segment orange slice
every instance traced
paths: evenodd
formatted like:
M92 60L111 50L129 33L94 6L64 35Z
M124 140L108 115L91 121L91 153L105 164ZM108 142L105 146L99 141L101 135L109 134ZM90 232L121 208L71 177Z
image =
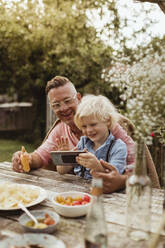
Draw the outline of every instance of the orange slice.
M21 163L23 167L23 169L25 172L29 172L30 170L29 158L28 154L25 154L26 151L24 146L23 145L21 150L22 152L21 159Z

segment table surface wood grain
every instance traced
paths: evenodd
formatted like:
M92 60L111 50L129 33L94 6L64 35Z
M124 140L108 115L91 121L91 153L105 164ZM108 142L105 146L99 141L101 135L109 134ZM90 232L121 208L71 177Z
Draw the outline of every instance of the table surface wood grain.
M126 235L125 219L126 205L126 194L123 192L110 194L106 194L103 196L103 200L108 230L108 247L113 248L150 248L150 242L153 238L160 224L163 210L162 206L163 202L163 190L153 189L152 194L152 213L151 220L152 218L150 241L134 241L129 239ZM49 196L53 194L53 192L61 192L74 190L75 191L80 191L90 193L90 189L91 185L90 182L71 174L60 175L56 172L42 169L33 170L29 173L18 173L13 171L9 162L0 162L0 182L4 182L4 181L22 184L29 184L39 186L43 188L47 191L48 195L47 199L37 205L30 207L31 210L40 209L53 209L53 205L50 200ZM86 217L72 218L66 218L61 216L61 220L56 231L52 235L56 236L56 238L61 239L65 244L67 248L84 248L84 242L83 235L86 221ZM25 233L18 222L18 217L22 214L22 210L12 211L4 211L0 210L0 240L6 239L7 237L4 233L15 232L21 234ZM161 248L165 242L165 232L163 231L160 237L160 241L157 247Z

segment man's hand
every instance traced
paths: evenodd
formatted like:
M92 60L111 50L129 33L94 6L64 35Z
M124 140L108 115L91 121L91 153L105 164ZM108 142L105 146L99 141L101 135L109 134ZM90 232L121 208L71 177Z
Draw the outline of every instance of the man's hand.
M119 190L124 188L127 179L127 175L123 175L119 174L115 167L111 165L107 162L103 161L105 160L100 160L100 162L105 171L106 172L97 172L93 170L91 170L92 177L98 178L102 178L103 180L103 192L106 193L112 193Z
M33 153L29 153L25 152L26 156L30 157L29 158L29 161L30 169L37 169L43 167L43 163L42 160L38 154L34 152ZM19 173L26 172L23 169L23 167L21 163L21 155L23 154L22 151L18 151L14 153L12 157L12 169L17 172L21 172Z
M68 138L64 138L62 135L61 138L57 138L56 141L56 150L59 151L65 151L70 150L69 147L69 143Z
M22 151L18 151L14 153L12 157L12 169L17 172L23 173L24 172L23 167L23 165L21 163L21 157L23 153ZM29 162L31 162L31 155L26 152L25 151L27 157L28 155L29 157Z
M57 138L56 141L56 150L59 151L65 151L70 150L69 146L69 142L67 136L65 139L62 135L61 138ZM65 174L71 172L73 168L73 166L69 166L57 165L56 168L58 173L61 174Z

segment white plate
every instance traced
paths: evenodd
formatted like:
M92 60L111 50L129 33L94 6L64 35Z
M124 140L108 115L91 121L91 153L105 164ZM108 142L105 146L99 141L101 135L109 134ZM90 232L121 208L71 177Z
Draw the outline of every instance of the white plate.
M38 234L26 233L28 234L18 235L17 235L13 238L7 238L6 240L0 241L0 248L10 248L14 245L20 247L18 246L36 245L40 246L43 248L66 248L65 244L60 240L53 236L48 234Z
M39 194L37 198L28 204L25 204L26 207L30 207L40 203L44 200L46 199L47 195L47 194L46 190L38 186L26 184L18 184L14 183L12 184L17 185L21 187L24 187L29 190L37 189L39 192ZM19 210L20 208L21 207L16 207L4 208L0 207L0 210L6 210L4 211L8 210L6 211L11 210Z

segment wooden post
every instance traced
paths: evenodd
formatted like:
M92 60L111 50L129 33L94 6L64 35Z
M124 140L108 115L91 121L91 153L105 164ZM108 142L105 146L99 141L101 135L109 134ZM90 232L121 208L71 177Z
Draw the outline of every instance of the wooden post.
M56 119L56 116L52 110L49 103L48 96L46 99L46 106L47 104L46 109L46 134Z
M164 145L161 144L160 149L160 158L159 156L160 162L161 174L161 178L163 189L165 186L165 149Z

